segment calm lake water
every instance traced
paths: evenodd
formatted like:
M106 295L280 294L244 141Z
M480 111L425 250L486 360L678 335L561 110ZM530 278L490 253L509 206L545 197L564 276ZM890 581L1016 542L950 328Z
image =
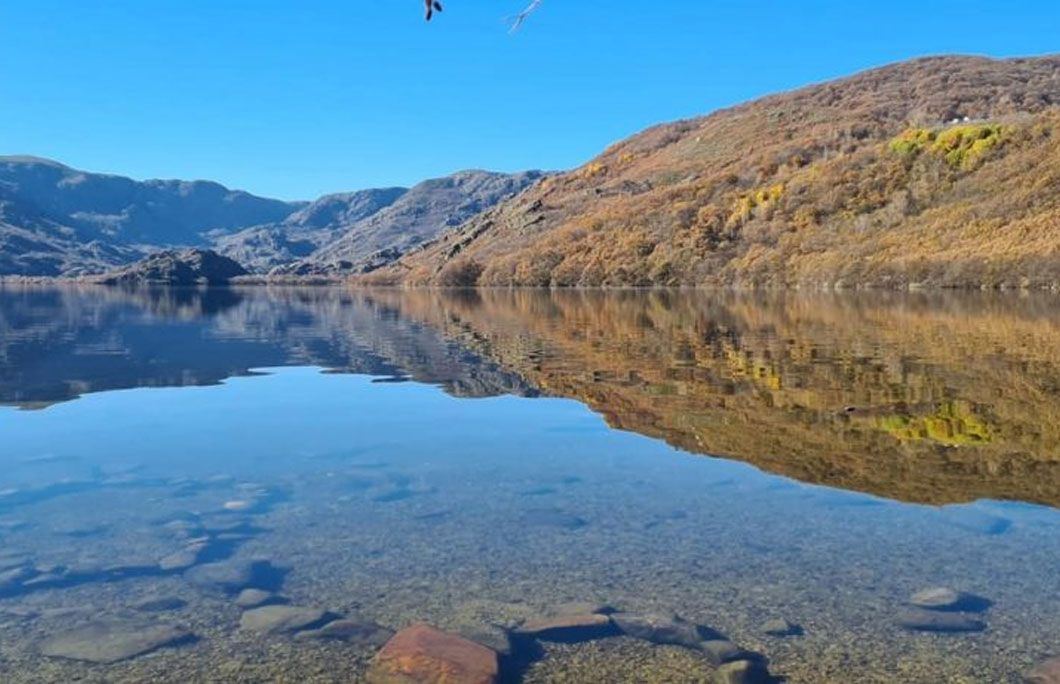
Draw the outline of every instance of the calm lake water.
M622 614L678 616L757 655L785 682L1017 682L1034 663L1060 653L1060 513L1060 298L1042 295L748 295L669 292L350 291L338 289L159 290L0 289L0 676L3 682L359 682L388 631L423 621L501 648L510 631L569 602L591 602ZM503 668L506 680L529 682L710 682L715 667L700 649L616 635L557 642L517 637ZM272 601L325 611L297 625L250 625L235 598L248 586L273 593ZM910 610L910 596L938 586L962 592L952 610ZM338 615L359 626L339 640L315 630ZM798 625L782 637L765 632L775 618Z

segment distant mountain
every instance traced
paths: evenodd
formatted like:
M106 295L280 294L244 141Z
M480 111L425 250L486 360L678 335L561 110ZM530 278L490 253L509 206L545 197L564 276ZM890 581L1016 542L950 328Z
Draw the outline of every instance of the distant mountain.
M79 171L53 161L31 157L0 157L0 274L55 275L98 271L105 266L125 263L159 247L208 244L207 232L228 231L256 224L281 220L305 205L258 197L210 182L162 180L135 181L124 177Z
M325 196L277 224L256 227L217 239L219 251L258 271L289 275L314 275L370 271L395 259L410 249L435 238L495 204L516 194L545 175L537 171L509 174L470 170L422 182L410 189L394 188Z
M1060 56L1002 60L958 56L919 59L765 98L694 119L657 126L614 145L581 167L552 177L475 218L437 242L372 275L372 282L505 286L675 286L812 287L841 285L977 287L985 285L1060 288Z
M219 234L215 236L215 245L218 251L259 273L266 273L277 267L307 258L341 236L343 230L391 205L409 191L405 188L395 187L326 195L295 212L280 222L254 226L231 234Z
M280 267L284 273L331 273L364 269L372 256L378 261L380 253L396 255L433 237L525 187L542 175L536 172L509 175L470 170L420 184L411 189L387 188L329 195L312 202L289 202L259 197L208 181L134 180L119 176L83 172L44 158L16 156L0 158L0 275L69 276L96 274L140 259L153 252L180 247L210 247L261 274Z

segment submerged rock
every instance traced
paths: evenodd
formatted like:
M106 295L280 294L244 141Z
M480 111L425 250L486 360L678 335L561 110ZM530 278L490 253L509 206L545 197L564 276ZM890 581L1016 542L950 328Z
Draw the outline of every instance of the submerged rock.
M358 646L376 648L382 646L393 637L394 632L371 621L352 618L340 618L327 623L316 629L301 631L295 635L297 639L316 639L344 641Z
M920 591L910 597L909 603L914 606L926 609L944 611L955 611L978 612L984 611L990 604L989 600L973 594L957 591L947 587L936 587Z
M249 588L241 591L234 601L237 606L247 609L263 606L267 604L280 602L280 598L274 593L259 589Z
M912 607L901 610L897 619L897 623L900 627L914 631L947 632L976 632L986 629L986 624L975 617L964 613L956 612L944 612Z
M507 630L492 624L468 624L458 626L453 630L457 635L487 647L501 655L507 656L512 654L512 644Z
M112 620L97 622L47 638L38 644L38 652L46 656L105 664L126 660L164 647L177 645L191 640L195 637L189 632L177 626L134 620Z
M760 661L750 660L738 660L721 665L714 674L713 684L764 684L770 680L767 668Z
M616 613L610 617L614 624L626 635L657 644L666 644L684 646L690 648L698 648L702 640L697 629L696 625L676 616L650 615L636 615L621 613Z
M194 586L204 591L223 594L235 594L254 585L259 576L267 572L271 566L266 562L255 562L236 560L229 560L220 562L208 563L192 567L184 572L185 579Z
M1025 684L1060 684L1060 657L1054 657L1041 662L1025 674L1024 679Z
M711 663L718 666L731 661L748 659L751 654L740 648L734 643L726 639L710 639L700 643L699 647L703 652Z
M969 532L989 536L996 536L1006 532L1012 527L1012 521L1007 518L979 510L966 505L956 505L952 506L945 506L940 510L943 521Z
M783 618L776 618L768 621L763 625L762 630L765 634L776 637L798 636L804 633L802 627Z
M596 613L557 615L530 619L513 630L514 635L553 641L585 641L615 634L617 630L609 616Z
M28 565L21 565L6 570L0 573L0 591L6 591L14 589L20 586L27 580L33 577L37 574L36 570Z
M179 610L187 605L186 601L177 597L150 597L140 601L133 605L133 609L144 612L161 612Z
M240 622L240 628L244 630L264 634L290 634L304 630L313 629L321 627L327 622L334 619L328 612L320 609L283 605L272 605L249 610L243 613Z
M553 527L569 530L577 530L588 525L587 521L573 514L557 509L547 508L545 509L535 509L527 511L522 517L523 524L536 526Z
M383 647L373 660L366 680L371 684L496 684L499 674L498 653L482 645L460 637L440 631L426 624L417 624L400 631Z
M185 570L192 567L197 563L199 556L199 552L187 549L184 549L166 556L159 561L158 566L160 570L167 571Z

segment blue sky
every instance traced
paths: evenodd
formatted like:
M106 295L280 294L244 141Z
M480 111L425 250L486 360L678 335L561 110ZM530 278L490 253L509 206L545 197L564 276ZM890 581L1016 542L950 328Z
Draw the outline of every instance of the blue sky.
M547 0L519 33L509 36L502 21L527 0L446 0L446 12L429 26L422 21L420 0L0 0L0 152L45 155L81 168L145 177L209 178L257 193L286 198L311 198L325 192L414 182L463 168L571 168L609 144L654 123L695 115L760 95L919 55L959 52L1011 57L1060 51L1060 3L1054 2L717 2L685 0Z

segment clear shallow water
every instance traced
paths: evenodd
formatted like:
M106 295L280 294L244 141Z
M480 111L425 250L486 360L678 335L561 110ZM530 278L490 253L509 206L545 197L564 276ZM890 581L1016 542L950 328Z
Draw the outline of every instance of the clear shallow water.
M1059 649L1056 604L1058 533L1055 425L1059 331L1050 300L991 298L740 298L668 293L353 293L331 290L123 293L91 289L0 292L0 398L12 405L0 411L0 565L27 569L0 591L0 672L4 681L358 681L375 649L368 645L265 636L239 629L241 609L159 563L188 544L178 520L213 538L207 561L268 561L271 586L296 605L319 607L397 628L422 619L455 632L486 623L510 625L566 601L592 601L639 613L678 613L768 657L771 672L791 682L1016 682L1028 667ZM707 681L713 668L696 651L616 637L579 644L547 644L515 673L525 681ZM42 642L101 617L179 624L197 640L112 664L91 664L41 655ZM911 593L940 584L988 598L984 631L966 634L912 633L895 622ZM762 623L777 616L801 624L804 635L780 638L763 634ZM179 598L179 609L144 613L141 602Z

